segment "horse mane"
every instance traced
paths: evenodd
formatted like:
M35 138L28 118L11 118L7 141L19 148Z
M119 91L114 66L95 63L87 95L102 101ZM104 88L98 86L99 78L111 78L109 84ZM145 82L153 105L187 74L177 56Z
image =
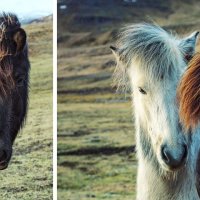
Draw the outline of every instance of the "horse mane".
M1 13L0 16L0 97L1 99L5 97L10 94L11 90L13 90L15 85L13 77L13 66L11 60L11 58L13 54L13 50L14 46L13 45L14 41L12 41L12 37L14 33L14 31L18 29L21 25L16 15L15 15L11 13Z
M187 129L191 128L195 128L200 121L200 53L196 53L189 63L188 69L187 69L182 78L177 91L179 104L179 110L180 118L183 123Z
M136 24L132 25L122 28L120 35L118 37L117 47L119 47L119 57L116 68L114 74L114 81L119 88L125 88L126 90L128 80L127 75L127 68L132 64L130 63L134 60L141 65L140 66L144 68L144 72L147 73L151 80L169 78L171 78L177 74L177 66L180 66L179 61L180 55L181 53L178 47L176 37L171 34L167 32L157 25L151 24L141 23L143 24Z

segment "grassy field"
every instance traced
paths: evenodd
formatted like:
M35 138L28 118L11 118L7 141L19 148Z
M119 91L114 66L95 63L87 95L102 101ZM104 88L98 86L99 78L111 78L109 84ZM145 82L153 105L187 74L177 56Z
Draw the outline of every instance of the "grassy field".
M68 199L72 200L85 199L122 199L129 199L134 196L135 188L136 161L134 151L134 132L133 130L130 98L123 95L119 95L115 94L115 90L111 88L111 76L113 69L112 63L113 58L107 45L103 45L96 48L85 47L71 49L59 48L59 52L58 105L58 199Z
M26 125L19 134L14 145L14 151L12 159L8 169L0 172L0 177L1 181L0 188L0 199L5 200L31 200L35 199L42 200L48 200L53 198L52 191L52 73L53 69L52 62L52 24L51 20L47 20L47 21L24 26L24 28L27 32L30 51L31 72L30 75L30 87L29 110Z
M60 29L58 29L58 131L58 200L88 200L92 199L101 200L128 200L135 199L135 195L137 163L135 152L135 142L134 127L131 102L129 94L117 94L112 86L112 75L115 63L114 58L108 46L113 43L113 37L120 26L116 26L106 24L88 28L87 32L84 24L73 24L77 13L73 13L71 18L61 13L60 17ZM156 17L156 21L169 30L176 31L180 34L184 35L200 28L199 17L199 6L190 5L173 3L173 12L169 10L169 15L165 16L161 11ZM95 15L95 11L89 11L87 6L83 8L82 13L76 12L80 15ZM131 13L121 13L120 17L126 19L130 22ZM145 16L153 14L154 10L150 10L141 14ZM98 16L103 13L106 17L105 11L96 11ZM118 12L122 8L116 7L117 11L114 9L110 12ZM133 22L141 22L139 18L135 17ZM185 8L189 8L194 11L191 13ZM87 13L83 12L84 9L87 9ZM113 14L108 13L109 17Z
M134 151L134 129L132 121L131 105L129 96L125 97L124 95L115 94L115 90L111 86L112 81L111 76L113 69L113 58L107 45L103 45L95 48L86 47L69 49L63 48L59 48L58 61L59 65L58 72L59 76L58 81L58 199L76 200L97 199L111 199L115 200L126 199L131 199L135 194L135 179L137 166Z

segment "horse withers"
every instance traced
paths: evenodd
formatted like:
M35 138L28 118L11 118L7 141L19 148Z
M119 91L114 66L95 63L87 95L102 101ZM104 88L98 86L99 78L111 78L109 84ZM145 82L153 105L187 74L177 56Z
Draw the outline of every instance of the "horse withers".
M17 135L19 131L22 127L26 116L28 100L28 96L29 74L30 65L28 57L28 52L27 39L25 31L21 27L21 25L16 15L9 13L2 13L0 16L0 170L7 168L12 155L12 146Z
M132 92L134 113L136 132L136 145L138 160L137 191L137 200L169 200L173 199L180 200L199 199L197 188L198 188L196 167L200 145L200 129L194 129L192 134L190 131L186 132L179 118L179 109L177 101L177 90L180 80L188 65L188 61L193 56L198 33L196 32L185 38L179 38L167 32L157 25L149 24L136 24L126 27L121 31L119 39L116 46L111 48L117 60L117 64L114 76L120 88L130 86Z

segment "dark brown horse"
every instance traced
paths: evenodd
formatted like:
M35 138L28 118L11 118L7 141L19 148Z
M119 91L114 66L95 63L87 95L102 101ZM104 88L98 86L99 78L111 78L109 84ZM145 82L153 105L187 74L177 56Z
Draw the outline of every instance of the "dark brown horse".
M30 66L28 58L28 50L25 31L21 27L20 23L16 15L9 13L2 13L0 16L0 169L4 169L7 167L12 155L12 146L17 134L22 126L26 116L28 100L28 94L29 72Z

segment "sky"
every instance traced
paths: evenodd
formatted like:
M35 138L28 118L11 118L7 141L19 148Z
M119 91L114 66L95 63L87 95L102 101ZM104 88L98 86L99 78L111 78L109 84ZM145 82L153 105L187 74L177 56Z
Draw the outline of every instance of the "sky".
M18 15L19 18L36 18L45 16L49 15L53 13L53 0L0 0L0 12L4 11L7 12L13 12Z

